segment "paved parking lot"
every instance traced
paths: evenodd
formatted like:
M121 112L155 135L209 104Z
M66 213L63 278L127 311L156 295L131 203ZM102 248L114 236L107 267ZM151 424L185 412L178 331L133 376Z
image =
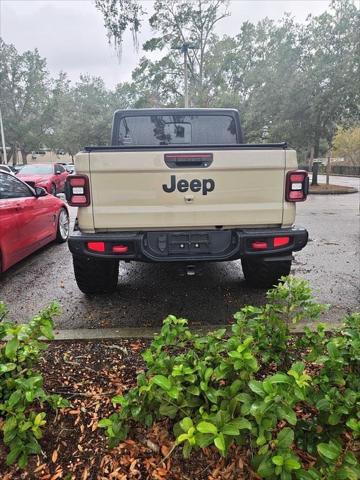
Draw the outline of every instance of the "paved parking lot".
M118 290L115 294L88 298L78 290L73 276L71 256L66 245L50 245L10 269L0 280L0 299L7 303L11 312L11 317L19 321L25 321L52 300L58 300L62 306L62 316L56 320L56 326L61 329L129 326L158 326L168 313L184 316L194 324L212 324L227 323L238 309L247 304L259 305L265 301L264 291L248 288L244 282L240 261L205 265L200 268L197 275L192 277L186 276L184 270L176 265L121 264ZM298 204L297 224L307 227L310 234L310 241L307 247L295 255L293 273L309 280L319 301L333 304L326 318L327 322L338 322L343 315L359 308L360 259L359 246L359 194L310 196L305 204ZM354 178L333 177L332 183L359 186L359 180Z

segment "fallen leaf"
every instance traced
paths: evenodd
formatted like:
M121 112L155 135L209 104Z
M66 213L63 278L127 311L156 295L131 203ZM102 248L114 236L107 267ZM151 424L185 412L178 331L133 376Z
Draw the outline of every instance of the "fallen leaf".
M163 480L163 479L168 477L168 470L164 468L160 467L158 468L152 472L152 476L156 479L159 480Z
M58 451L56 450L54 450L52 454L52 457L51 458L53 463L57 463L56 462L58 458Z
M89 476L89 472L87 468L85 466L85 468L82 474L81 479L82 480L87 480L87 479Z
M44 463L40 465L34 470L34 473L37 473L46 468L46 464Z
M64 471L60 470L52 476L50 480L56 480L60 478L62 478L63 474L63 472Z
M165 445L164 444L161 448L161 452L164 457L165 457L169 454L170 448Z

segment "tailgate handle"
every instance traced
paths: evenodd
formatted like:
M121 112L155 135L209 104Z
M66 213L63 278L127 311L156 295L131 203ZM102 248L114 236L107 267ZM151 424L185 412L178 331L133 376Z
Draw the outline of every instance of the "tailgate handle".
M212 164L213 160L213 153L180 153L178 154L165 154L164 158L166 165L170 168L208 168Z

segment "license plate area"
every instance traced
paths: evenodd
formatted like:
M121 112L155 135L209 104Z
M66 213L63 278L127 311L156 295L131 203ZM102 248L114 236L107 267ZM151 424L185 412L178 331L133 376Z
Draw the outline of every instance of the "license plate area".
M235 232L222 230L224 231L187 231L165 232L149 232L144 235L142 243L142 251L147 256L158 259L178 260L180 261L189 259L194 260L209 259L212 257L220 258L229 255L230 253L239 249L239 239Z
M211 242L208 234L196 233L180 233L178 234L169 234L169 254L185 254L210 253L210 246Z

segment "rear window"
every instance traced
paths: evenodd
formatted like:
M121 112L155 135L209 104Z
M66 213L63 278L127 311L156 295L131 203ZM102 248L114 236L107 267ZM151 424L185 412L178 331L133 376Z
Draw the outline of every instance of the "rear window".
M117 141L119 145L188 145L237 144L236 125L235 120L232 116L226 115L146 115L142 116L127 116L121 117L118 127Z

